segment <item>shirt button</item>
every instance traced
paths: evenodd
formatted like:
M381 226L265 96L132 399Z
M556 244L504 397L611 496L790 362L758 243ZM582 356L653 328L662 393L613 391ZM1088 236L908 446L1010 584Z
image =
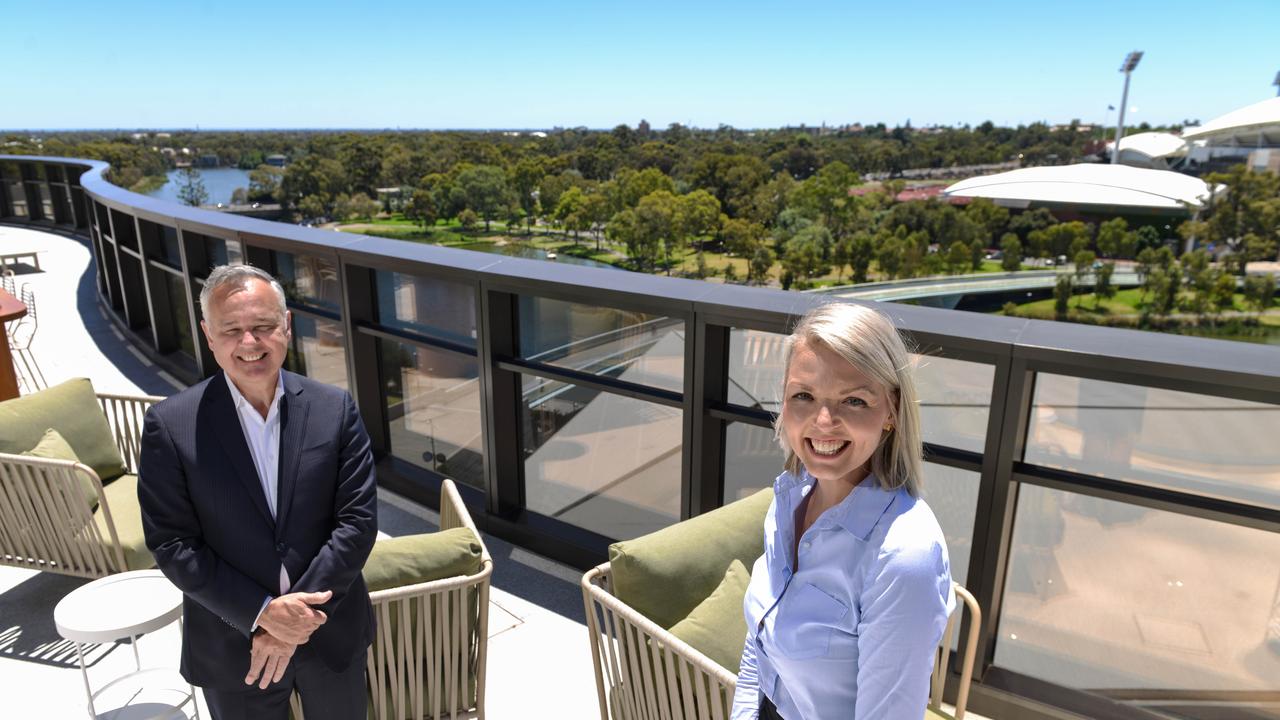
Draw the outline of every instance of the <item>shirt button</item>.
M282 543L277 543L275 547L276 551L282 554L285 550L285 545Z
M808 549L811 545L810 541L804 541L800 546L804 549Z

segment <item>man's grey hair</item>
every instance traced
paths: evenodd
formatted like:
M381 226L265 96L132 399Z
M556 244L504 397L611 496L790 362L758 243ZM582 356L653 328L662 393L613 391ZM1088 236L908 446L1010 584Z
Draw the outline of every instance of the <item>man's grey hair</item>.
M214 267L205 281L199 299L202 317L208 318L213 294L218 288L227 285L236 285L243 286L249 279L260 279L270 284L277 298L282 319L287 311L285 293L280 283L266 271L253 266L242 264L229 264Z

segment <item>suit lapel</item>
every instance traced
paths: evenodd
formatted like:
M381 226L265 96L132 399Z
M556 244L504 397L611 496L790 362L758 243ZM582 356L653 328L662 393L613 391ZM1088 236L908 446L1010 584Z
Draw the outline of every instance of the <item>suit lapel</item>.
M207 387L211 399L210 408L215 415L212 424L219 441L231 463L235 475L264 519L271 525L275 524L248 446L224 374L210 381Z
M306 436L306 429L309 410L309 402L296 375L289 372L283 372L284 395L280 413L281 431L280 458L277 506L277 531L284 527L292 502L298 478L297 473L303 443Z

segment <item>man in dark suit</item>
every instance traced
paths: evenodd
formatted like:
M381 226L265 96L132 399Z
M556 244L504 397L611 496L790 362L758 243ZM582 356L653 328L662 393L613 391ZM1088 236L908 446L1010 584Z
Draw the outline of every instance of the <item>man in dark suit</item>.
M202 330L222 372L154 406L146 416L141 449L139 493L147 544L164 574L185 594L181 672L189 682L202 687L215 720L287 718L289 693L298 690L307 720L365 718L364 655L373 635L372 607L360 572L376 537L375 475L368 436L349 393L282 370L290 338L290 318L281 286L267 273L245 265L215 267L201 292Z

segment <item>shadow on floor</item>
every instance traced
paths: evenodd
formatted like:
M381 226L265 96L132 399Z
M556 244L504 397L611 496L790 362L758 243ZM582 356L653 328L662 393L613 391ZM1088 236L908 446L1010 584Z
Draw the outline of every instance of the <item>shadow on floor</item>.
M482 533L484 541L494 561L493 586L572 621L586 624L580 584L581 572L577 570L537 555L491 535ZM433 532L438 528L439 515L433 510L386 491L379 491L379 529L393 536L418 533Z
M60 600L73 590L89 582L88 579L64 576L46 572L35 575L0 595L0 658L18 660L62 668L79 667L74 644L62 638L57 631L54 621L54 608ZM82 645L87 666L93 666L117 647L116 643Z

